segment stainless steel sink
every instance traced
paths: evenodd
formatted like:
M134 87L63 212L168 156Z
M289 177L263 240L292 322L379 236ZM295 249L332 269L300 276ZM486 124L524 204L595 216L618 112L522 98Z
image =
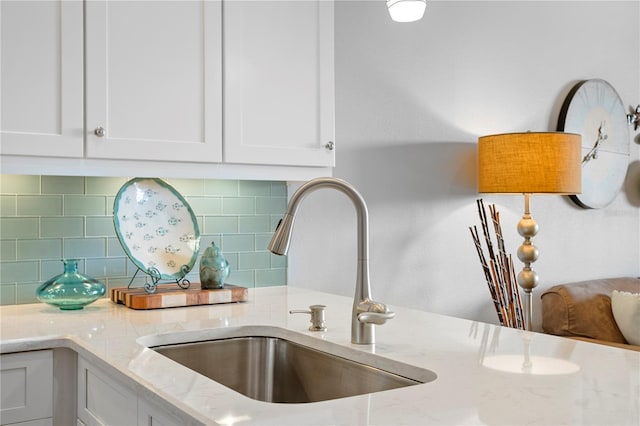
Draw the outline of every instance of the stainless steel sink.
M256 400L277 403L304 403L328 400L416 385L433 380L437 377L434 372L400 363L402 370L412 372L411 377L407 377L375 367L311 348L282 338L267 336L250 337L238 337L190 343L182 343L151 347L155 351L215 381Z

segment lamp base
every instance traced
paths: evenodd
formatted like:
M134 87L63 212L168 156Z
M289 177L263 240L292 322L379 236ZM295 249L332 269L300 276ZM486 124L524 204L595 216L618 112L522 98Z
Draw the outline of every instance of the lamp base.
M518 284L525 291L525 318L527 330L532 330L532 291L538 284L539 278L536 272L531 268L531 264L536 261L539 255L539 250L532 244L531 240L538 232L538 226L531 216L530 211L530 194L524 194L525 200L525 209L524 214L517 227L518 232L524 239L522 245L518 248L517 253L518 259L524 263L524 267L517 277Z

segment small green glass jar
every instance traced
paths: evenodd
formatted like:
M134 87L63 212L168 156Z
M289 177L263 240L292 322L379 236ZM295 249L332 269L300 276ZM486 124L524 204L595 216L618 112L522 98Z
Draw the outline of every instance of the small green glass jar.
M201 289L220 289L224 287L225 281L229 275L230 271L230 266L228 262L224 257L218 247L212 241L211 246L207 247L201 259L199 268L201 284Z
M62 310L78 310L104 296L105 292L105 288L104 284L90 277L78 272L78 259L63 259L64 271L63 273L52 278L42 284L36 291L36 296L39 301L58 307Z

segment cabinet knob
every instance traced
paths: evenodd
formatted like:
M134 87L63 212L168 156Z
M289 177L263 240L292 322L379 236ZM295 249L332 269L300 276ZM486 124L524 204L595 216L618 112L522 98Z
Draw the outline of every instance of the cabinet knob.
M99 137L104 137L106 133L104 128L100 126L94 130L94 134Z
M334 149L334 143L333 141L329 141L325 146L326 149L331 151L332 150Z

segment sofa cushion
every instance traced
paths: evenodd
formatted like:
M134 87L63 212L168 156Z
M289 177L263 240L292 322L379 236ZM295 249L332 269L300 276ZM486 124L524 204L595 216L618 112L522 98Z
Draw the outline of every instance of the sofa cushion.
M544 332L551 334L563 336L578 336L618 343L628 343L619 329L613 316L611 305L611 294L613 290L635 293L640 292L640 279L636 278L618 278L591 280L555 286L547 290L541 295L542 303L542 327Z
M636 345L640 345L640 293L631 293L614 290L611 296L612 312L618 326L625 339L631 344Z

